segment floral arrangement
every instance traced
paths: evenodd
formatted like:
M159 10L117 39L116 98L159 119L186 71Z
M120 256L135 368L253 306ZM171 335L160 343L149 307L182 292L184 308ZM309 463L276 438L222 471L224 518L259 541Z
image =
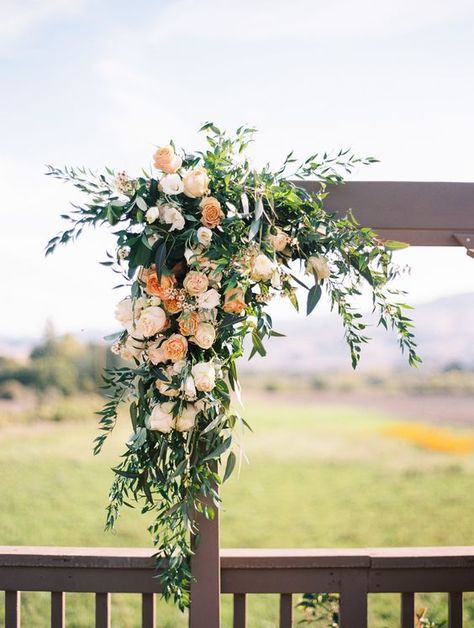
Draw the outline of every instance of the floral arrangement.
M106 370L104 381L110 397L100 413L100 435L96 438L94 452L98 453L116 423L119 406L127 402L133 431L115 473L108 506L106 528L113 528L122 506L135 501L154 516L149 528L157 549L164 594L184 609L189 603L191 537L197 534L196 511L211 519L219 502L218 485L229 477L238 461L232 447L234 428L247 425L232 401L239 389L236 362L244 353L244 338L251 337L251 354L265 355L264 339L277 335L266 306L274 297L287 297L298 310L297 284L307 290L306 314L310 314L326 290L333 308L341 316L354 368L358 362L362 345L368 341L362 315L353 304L364 283L370 286L379 324L397 330L399 343L413 366L419 362L410 321L396 291L390 290L389 283L400 271L392 262L392 250L403 246L396 242L382 242L369 228L361 228L349 212L343 219L325 212L324 205L328 184L339 183L357 164L371 164L374 158L358 158L344 150L333 156L315 153L299 165L291 152L278 170L253 168L245 152L255 130L243 126L231 137L210 123L203 125L209 149L192 154L177 151L173 143L155 150L152 172L133 178L106 168L104 175L82 169L49 167L48 174L70 183L89 196L89 200L62 217L70 223L67 229L50 240L45 253L78 237L86 226L111 225L118 247L102 262L121 277L121 286L127 286L130 292L117 306L116 317L122 329L111 337L112 351L128 362L126 366ZM293 181L310 177L321 184L313 195ZM305 281L295 274L295 261L308 275Z

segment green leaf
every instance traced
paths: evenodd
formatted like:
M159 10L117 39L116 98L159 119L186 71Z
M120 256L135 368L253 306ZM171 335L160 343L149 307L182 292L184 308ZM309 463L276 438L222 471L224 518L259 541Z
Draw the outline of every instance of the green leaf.
M225 471L223 477L223 482L225 482L231 475L235 467L236 461L236 457L234 453L230 452L228 456Z
M249 231L249 241L251 241L255 238L259 231L260 227L260 219L256 219L251 223Z
M399 250L407 248L410 246L408 243L406 243L399 241L392 240L388 240L384 242L384 247L389 250Z
M166 241L162 241L157 246L155 254L155 259L156 271L159 281L161 278L165 265L167 249L166 245Z
M144 199L142 197L138 196L137 197L135 200L135 203L136 205L141 211L146 212L148 208L146 203Z
M204 462L219 458L230 446L232 441L232 437L229 437L222 442L209 454L203 459L203 463Z
M321 297L322 292L320 284L316 284L311 287L308 293L307 300L307 315L309 315L314 309L319 301Z

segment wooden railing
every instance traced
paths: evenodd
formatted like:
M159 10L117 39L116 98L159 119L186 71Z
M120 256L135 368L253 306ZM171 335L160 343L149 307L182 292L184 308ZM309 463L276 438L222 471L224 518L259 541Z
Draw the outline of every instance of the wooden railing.
M290 628L293 624L294 594L313 591L340 594L340 628L367 628L367 594L372 593L401 593L400 628L413 628L415 592L448 592L448 628L462 628L463 592L474 590L474 547L314 550L308 549L272 550L232 549L220 550L221 593L233 595L234 603L233 627L240 628L256 626L247 615L247 598L253 594L280 594L280 628ZM91 592L95 593L95 627L108 628L111 624L111 593L140 593L142 597L142 627L149 628L159 627L159 617L155 618L155 595L160 592L159 581L154 577L155 562L149 549L0 547L0 589L5 591L5 628L19 628L21 624L21 591L51 591L51 628L65 628L66 592ZM198 625L214 628L203 615Z

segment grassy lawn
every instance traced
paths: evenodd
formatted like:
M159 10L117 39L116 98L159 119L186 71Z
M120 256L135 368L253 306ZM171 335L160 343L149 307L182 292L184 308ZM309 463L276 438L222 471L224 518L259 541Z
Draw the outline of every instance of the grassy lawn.
M249 402L245 411L255 431L244 436L244 446L251 465L243 464L239 477L233 477L224 488L224 506L222 514L222 545L228 547L305 547L411 545L467 545L473 543L474 499L474 454L435 453L391 436L386 427L397 418L347 407L296 405L269 395ZM126 510L115 534L103 532L104 508L113 464L130 428L127 424L119 427L101 457L92 458L91 443L96 431L94 422L9 426L0 431L0 544L118 546L150 545L144 524L137 512ZM398 599L395 595L370 599L371 626L381 628L397 626ZM25 594L23 608L24 626L38 628L49 626L48 597L44 594ZM90 627L93 615L93 597L88 595L68 595L67 614L68 627ZM139 626L137 597L113 595L113 628ZM263 628L276 626L277 600L270 596L250 599L250 625ZM445 596L420 596L420 603L428 604L431 617L440 621L446 617ZM178 627L185 624L182 617L159 600L159 626ZM466 621L474 622L474 603L467 602ZM224 600L224 626L230 625L229 600Z

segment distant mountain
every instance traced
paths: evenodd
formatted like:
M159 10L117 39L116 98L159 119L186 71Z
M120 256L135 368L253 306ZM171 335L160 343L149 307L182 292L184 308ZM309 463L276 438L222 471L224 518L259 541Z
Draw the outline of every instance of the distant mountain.
M343 328L337 316L323 315L319 317L316 310L309 318L302 315L295 321L276 322L277 330L285 334L284 338L271 338L267 343L268 353L266 358L254 357L250 362L243 359L239 367L241 371L317 372L323 370L340 370L350 368L348 349L343 339ZM425 367L430 369L441 368L454 363L470 368L474 367L474 293L467 293L443 298L426 304L418 305L411 314L416 326L416 336ZM406 367L406 362L399 352L395 334L376 327L370 327L366 333L374 340L364 347L360 369L387 371ZM0 336L0 354L19 358L26 357L37 339L31 338L9 338ZM101 341L105 333L89 331L76 334L81 341Z
M343 328L337 316L318 316L316 311L309 317L301 316L300 320L278 324L278 331L287 335L283 338L271 338L268 342L268 354L265 359L256 356L250 361L242 361L240 371L279 371L283 369L292 372L315 372L323 370L338 370L350 368L348 349L343 339ZM425 304L419 305L411 312L416 328L416 337L425 368L433 369L445 367L449 364L456 363L469 368L474 367L474 292L447 297ZM367 335L373 339L363 350L360 369L373 371L377 370L386 371L405 367L406 363L399 350L395 333L376 327L367 328Z

